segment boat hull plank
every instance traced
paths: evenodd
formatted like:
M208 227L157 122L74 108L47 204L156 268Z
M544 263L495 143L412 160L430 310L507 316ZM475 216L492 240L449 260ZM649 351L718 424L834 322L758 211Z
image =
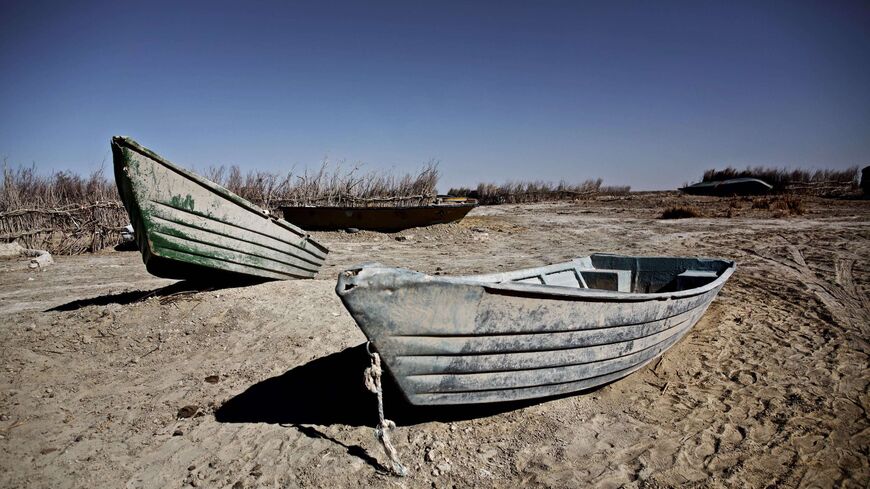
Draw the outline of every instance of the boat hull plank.
M569 383L601 376L626 369L648 361L681 338L688 328L684 326L664 340L634 352L612 358L608 358L580 364L570 364L538 369L516 369L492 372L451 374L417 374L407 376L406 382L414 391L422 393L445 392L461 392L487 390L501 390L542 386Z
M694 309L685 313L659 320L631 325L569 331L488 335L436 336L387 336L380 339L383 345L416 352L415 355L490 355L505 351L530 353L605 345L640 339L663 332L680 325L696 316Z
M530 399L550 397L586 390L618 380L640 369L650 361L646 361L627 369L596 377L566 383L522 388L491 390L483 390L475 392L427 392L408 395L409 401L416 405L444 405L506 402Z
M393 371L399 375L418 375L442 373L460 373L495 372L528 369L550 368L587 363L624 356L658 345L690 327L695 318L691 317L665 330L640 338L590 345L576 346L547 350L534 350L530 351L505 349L498 353L450 355L396 355L393 362L394 366ZM389 351L391 345L385 341L383 349Z

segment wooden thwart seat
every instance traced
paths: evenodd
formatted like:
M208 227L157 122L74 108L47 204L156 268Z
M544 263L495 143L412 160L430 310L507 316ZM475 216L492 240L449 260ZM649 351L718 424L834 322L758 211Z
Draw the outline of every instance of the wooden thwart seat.
M691 270L687 270L677 275L676 280L676 290L684 290L702 286L714 281L718 276L715 271Z
M590 289L597 289L624 292L630 292L632 272L628 270L613 270L576 267L554 270L528 277L514 278L515 282Z

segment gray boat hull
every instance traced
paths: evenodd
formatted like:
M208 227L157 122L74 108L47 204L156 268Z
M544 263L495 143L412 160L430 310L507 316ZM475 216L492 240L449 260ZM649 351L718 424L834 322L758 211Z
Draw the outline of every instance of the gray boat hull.
M599 254L558 265L502 274L465 277L430 276L416 272L377 265L364 265L341 273L336 290L352 316L374 346L410 403L419 405L482 403L546 397L587 389L619 379L643 367L681 339L700 318L736 267L732 261L683 258L641 258Z

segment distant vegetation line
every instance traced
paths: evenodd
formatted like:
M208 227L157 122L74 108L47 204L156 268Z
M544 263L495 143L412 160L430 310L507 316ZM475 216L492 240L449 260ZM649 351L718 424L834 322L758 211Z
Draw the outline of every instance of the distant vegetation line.
M722 170L712 169L704 171L702 182L727 180L737 178L757 178L773 186L774 191L799 190L804 187L809 187L827 184L840 186L847 185L857 187L860 178L859 167L855 166L842 170L823 169L819 170L792 169L757 166L739 170L729 166Z
M478 184L476 188L459 187L449 189L448 194L457 196L477 198L481 205L494 205L508 203L522 203L561 200L573 200L594 195L611 194L626 194L630 192L630 186L603 186L603 179L588 179L582 183L572 184L563 180L557 184L550 182L537 181L525 182L507 182L502 184L484 183Z
M74 254L96 250L119 243L120 232L128 222L128 216L119 199L115 182L100 170L85 176L64 171L45 174L37 171L36 165L12 167L4 163L0 192L0 242L18 240L26 247L44 249L59 254ZM428 162L416 173L394 174L382 171L362 172L360 166L332 165L325 161L317 171L292 172L243 171L237 166L211 167L202 175L262 207L273 209L283 205L358 206L387 206L428 204L435 200L440 173L437 162ZM451 188L448 194L477 198L483 205L581 199L599 195L627 194L630 186L604 186L602 179L591 179L580 183L528 181L500 183L481 183L473 188ZM722 170L707 170L702 177L704 181L746 177L761 178L780 192L838 196L843 188L858 186L858 167L841 170L794 170L758 167L739 170L729 167Z

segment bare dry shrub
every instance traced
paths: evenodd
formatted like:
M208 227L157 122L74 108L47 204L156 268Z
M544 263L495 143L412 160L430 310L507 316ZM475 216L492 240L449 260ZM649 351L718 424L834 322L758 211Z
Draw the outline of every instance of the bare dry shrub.
M725 217L730 218L735 217L739 215L742 208L742 202L745 200L741 198L731 198L728 202L728 209L726 210Z
M204 173L207 178L223 186L244 198L264 207L317 205L322 206L380 206L421 205L431 203L437 195L436 187L439 177L438 163L433 161L426 163L418 173L397 175L377 171L362 173L360 164L345 170L340 163L331 171L329 162L324 161L318 171L304 170L300 175L290 172L283 174L250 170L245 176L237 166L210 168Z
M786 195L774 198L769 207L772 210L780 211L786 215L804 215L805 209L802 201L799 197L792 195Z
M115 184L104 177L102 169L94 172L86 178L69 172L56 172L46 176L39 174L34 166L11 169L4 163L2 183L0 181L0 241L19 240L25 248L45 249L55 254L75 254L115 245L119 242L120 231L128 222L127 214L119 201Z
M782 196L781 200L789 210L791 214L798 215L803 215L805 212L805 208L802 200L800 197L793 195L787 195L783 197Z
M668 208L664 210L659 219L674 219L693 218L702 217L702 213L696 206L677 205Z
M779 195L781 196L758 198L754 199L752 205L752 209L768 210L773 211L775 217L783 217L793 215L802 215L806 212L803 201L799 196L792 194Z
M475 190L466 187L452 188L447 192L451 195L476 198L483 205L491 205L509 203L521 203L560 200L572 200L596 195L609 194L624 194L630 191L630 186L602 186L603 180L599 178L594 180L590 179L578 184L570 184L564 180L556 184L541 181L525 182L507 182L500 185L489 183L479 183Z
M753 199L752 204L752 209L769 209L771 200L765 197L762 197Z

